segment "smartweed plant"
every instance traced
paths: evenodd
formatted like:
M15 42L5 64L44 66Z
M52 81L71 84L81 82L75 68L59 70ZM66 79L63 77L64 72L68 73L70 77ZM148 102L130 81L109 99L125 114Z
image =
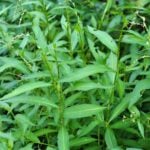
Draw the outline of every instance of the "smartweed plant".
M0 3L0 150L150 150L150 19L150 0L90 0L84 0L80 1L76 0L1 0Z

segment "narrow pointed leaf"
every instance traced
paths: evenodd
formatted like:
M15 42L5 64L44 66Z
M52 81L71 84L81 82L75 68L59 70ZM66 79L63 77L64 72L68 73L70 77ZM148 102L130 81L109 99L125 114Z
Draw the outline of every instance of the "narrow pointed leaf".
M71 35L71 50L74 50L76 46L78 43L78 35L76 30L75 29Z
M89 26L88 27L89 32L97 37L102 44L103 44L112 51L112 52L117 53L118 49L117 45L113 38L106 32L98 30L96 31L95 32L94 28L93 28Z
M80 82L76 83L71 87L68 89L66 90L71 91L77 90L80 91L86 91L94 89L111 89L113 86L110 85L110 86L103 85L99 83L90 82L86 81L88 82Z
M60 82L70 82L77 81L84 78L97 73L103 73L107 71L111 71L112 70L107 67L107 66L96 64L94 65L89 65L83 68L78 69L73 72L72 72L65 77L60 80Z
M49 107L53 107L57 108L58 106L45 97L35 96L30 96L22 95L24 96L19 96L11 98L7 100L5 100L5 102L15 104L13 103L18 104L22 104L20 103L26 104L37 105Z
M12 132L6 133L0 131L0 139L15 140L14 139L14 138L12 134L10 133Z
M80 133L79 134L80 136L84 136L91 132L95 127L96 129L96 125L97 127L99 123L96 119L95 121L93 121L87 126L83 127Z
M28 117L23 114L18 114L15 116L15 120L23 125L24 124L32 126L35 126L35 124L30 121Z
M42 87L46 87L50 86L50 83L45 83L47 82L38 81L40 82L27 83L17 88L10 93L9 93L3 97L1 98L0 99L1 100L7 99L21 94L35 89L38 88Z
M65 109L64 116L66 118L74 119L75 118L81 118L88 117L94 115L95 115L105 109L104 107L98 105L92 104L81 104L79 105L75 105Z
M96 139L89 137L83 137L74 139L70 142L70 146L73 147L80 146L91 143L96 141Z
M132 98L132 94L127 94L129 95L125 95L127 96L123 99L122 100L114 109L111 114L111 116L109 120L109 122L113 120L114 119L128 107L129 100Z
M144 134L144 127L142 123L141 124L140 120L137 121L138 128L142 137L144 138L145 137Z
M113 85L115 81L115 78L117 70L117 63L118 63L117 59L117 55L111 52L107 60L107 65L115 71L116 72L109 72L107 73L110 80Z
M69 150L69 136L67 131L65 127L61 127L58 133L58 149L61 150Z
M24 63L14 58L8 57L0 57L0 62L1 60L0 65L0 73L6 70L6 69L13 68L18 69L16 70L22 71L20 72L27 74L25 73L29 73L29 71L27 67L26 67ZM2 61L2 66L1 64Z
M132 93L133 97L130 101L129 106L130 107L134 105L139 99L141 96L141 91L148 89L150 89L150 78L142 80L137 83L135 88L134 89Z
M113 130L109 128L107 128L105 134L105 139L108 149L113 149L113 148L117 147L117 143Z
M38 18L35 18L34 20L33 27L32 28L35 35L37 41L36 41L38 46L40 47L38 48L45 49L47 48L47 43L44 35L39 25L39 21Z

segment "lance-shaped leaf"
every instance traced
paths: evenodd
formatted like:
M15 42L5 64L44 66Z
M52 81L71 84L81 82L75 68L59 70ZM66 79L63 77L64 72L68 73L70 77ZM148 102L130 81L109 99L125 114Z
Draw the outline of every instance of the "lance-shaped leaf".
M46 87L50 86L50 83L43 82L41 81L37 81L39 82L35 82L27 83L17 88L11 92L1 98L0 99L1 100L7 99L21 94L35 89L38 88L42 87Z
M107 71L113 71L107 67L108 66L97 64L93 64L95 65L87 65L86 67L75 70L75 71L70 73L60 80L60 82L70 82L77 81L84 78L97 73L103 73Z
M29 71L27 67L26 67L24 63L14 58L8 57L0 57L0 73L6 70L7 69L14 68L22 72L23 73L27 74L28 72L29 74Z
M32 28L35 35L37 41L36 41L38 46L40 47L38 48L45 49L43 50L47 49L47 44L46 39L39 25L39 18L35 18L33 23L33 27Z
M129 103L129 107L133 106L139 99L141 96L141 91L148 89L150 89L150 78L142 80L138 82L137 82L136 86L133 91L132 93L133 97L130 101Z
M79 138L76 138L71 140L70 142L70 146L73 147L77 147L78 145L78 147L83 145L91 143L96 141L96 139L91 137L83 137Z
M144 138L145 137L144 134L144 127L142 123L141 124L140 120L137 121L138 128L142 137Z
M106 32L98 30L96 31L95 32L94 28L93 28L89 26L88 27L88 31L92 34L96 36L102 44L103 44L112 51L112 52L117 53L118 49L117 45L113 38Z
M78 118L82 118L87 117L98 114L100 112L106 108L98 105L92 104L79 104L81 105L76 105L66 108L64 113L64 117L67 118L73 119Z
M113 130L109 128L107 128L105 134L105 139L108 149L112 149L117 147L117 141L114 134Z
M88 80L87 82L78 82L76 83L72 86L68 88L65 92L78 90L79 91L88 91L94 89L110 89L114 87L111 85L103 85L99 83L95 83Z
M129 101L132 97L132 96L131 92L130 94L128 94L124 97L126 98L123 98L121 102L115 107L111 114L111 116L109 120L110 121L112 121L114 119L128 107Z
M15 104L24 104L37 105L49 107L53 107L57 108L58 106L45 97L37 96L32 96L22 95L20 96L14 97L7 100L5 100L5 102Z
M65 127L61 127L59 130L58 135L58 149L61 150L69 150L69 136L66 128Z

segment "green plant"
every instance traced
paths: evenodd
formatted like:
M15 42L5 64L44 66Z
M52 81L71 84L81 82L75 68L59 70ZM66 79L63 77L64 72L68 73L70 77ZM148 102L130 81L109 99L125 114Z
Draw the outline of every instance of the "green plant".
M34 149L49 150L77 150L81 149L92 150L125 150L137 149L149 150L150 134L150 34L149 19L150 15L150 4L149 0L138 0L134 1L124 0L116 1L112 0L102 1L95 0L91 1L87 0L80 2L76 0L38 0L34 1L26 0L1 0L0 5L0 88L0 146L2 150L30 150Z

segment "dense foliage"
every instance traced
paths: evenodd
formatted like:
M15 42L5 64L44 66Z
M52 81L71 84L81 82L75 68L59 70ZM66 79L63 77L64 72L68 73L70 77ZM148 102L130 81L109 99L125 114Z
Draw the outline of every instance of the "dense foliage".
M0 0L0 150L106 150L150 150L150 18L150 0L84 0L80 1L76 0Z

